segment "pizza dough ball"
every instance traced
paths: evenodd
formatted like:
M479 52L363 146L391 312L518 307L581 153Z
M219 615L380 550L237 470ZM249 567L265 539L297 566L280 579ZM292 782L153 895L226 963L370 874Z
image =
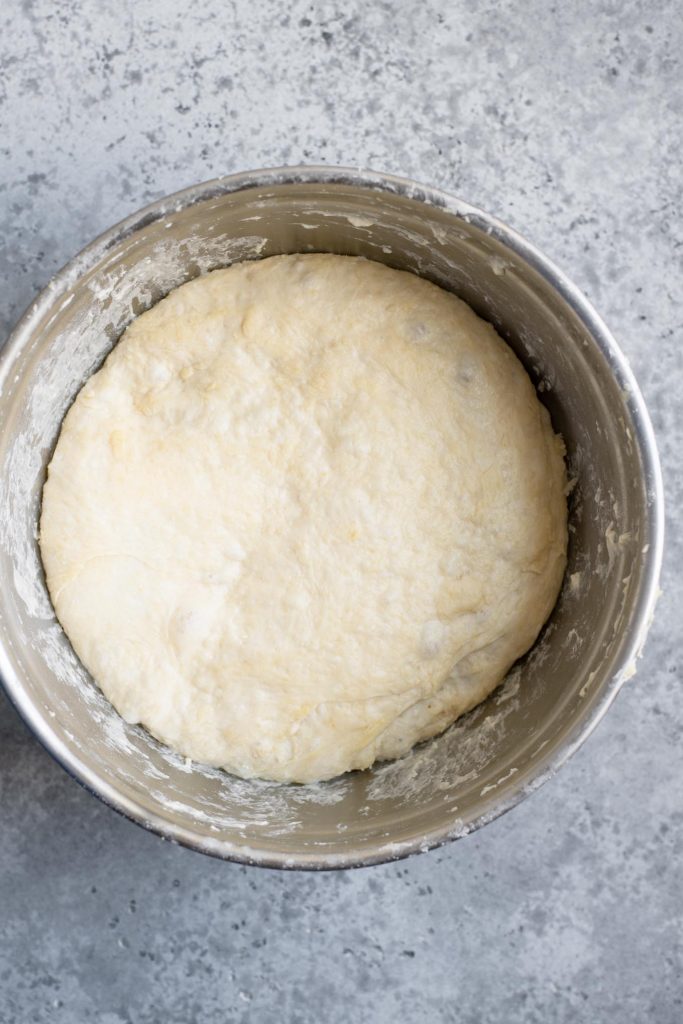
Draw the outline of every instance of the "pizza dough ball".
M328 255L291 255L238 264L188 282L133 322L99 371L86 383L64 420L43 493L40 543L55 612L83 663L127 722L140 722L177 752L245 776L307 783L400 755L480 702L500 683L511 664L531 646L556 600L565 565L567 534L563 446L518 359L492 328L459 299L418 277L361 259Z

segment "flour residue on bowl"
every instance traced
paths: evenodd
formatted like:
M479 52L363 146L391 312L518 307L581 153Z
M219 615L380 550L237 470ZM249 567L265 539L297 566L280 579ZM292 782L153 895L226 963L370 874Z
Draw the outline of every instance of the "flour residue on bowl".
M479 780L492 758L503 733L507 717L517 709L522 667L515 665L501 686L486 702L455 722L436 743L429 741L412 751L402 759L377 766L368 787L368 797L373 800L400 799L415 804L433 798L435 793L451 790L455 786L474 784Z

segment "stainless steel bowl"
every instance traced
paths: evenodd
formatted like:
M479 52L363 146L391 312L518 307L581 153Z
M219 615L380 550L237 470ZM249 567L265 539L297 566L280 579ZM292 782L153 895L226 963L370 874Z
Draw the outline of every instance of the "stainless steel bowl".
M547 779L590 734L633 669L655 606L663 537L662 485L653 432L643 401L624 357L600 319L574 286L539 252L499 221L444 193L387 175L333 168L295 168L240 174L203 184L154 203L103 234L59 273L29 309L2 351L0 421L0 668L8 693L29 726L62 765L105 802L164 837L227 859L280 867L323 868L379 863L457 838L501 814ZM566 443L574 488L571 495L569 568L558 604L538 643L491 698L441 736L419 747L401 760L312 787L244 781L188 763L118 717L77 660L54 617L45 587L37 545L37 521L44 474L65 410L132 318L174 287L196 275L240 259L307 250L360 255L420 274L457 293L498 329L523 360Z

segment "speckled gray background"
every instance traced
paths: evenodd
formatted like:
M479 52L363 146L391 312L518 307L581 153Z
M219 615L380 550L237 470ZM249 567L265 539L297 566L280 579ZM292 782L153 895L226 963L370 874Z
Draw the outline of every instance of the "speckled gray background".
M220 863L164 843L120 818L81 790L41 749L0 696L0 1021L4 1024L95 1022L99 1024L315 1024L423 1022L678 1024L683 1018L683 703L681 699L682 518L682 225L683 20L677 2L423 0L419 2L240 0L118 0L3 0L0 17L0 336L57 268L96 233L154 197L232 170L299 162L341 163L394 171L441 186L503 217L563 266L601 310L634 365L658 430L668 489L669 527L664 593L644 660L597 733L558 777L507 817L451 847L400 864L330 875L283 874Z

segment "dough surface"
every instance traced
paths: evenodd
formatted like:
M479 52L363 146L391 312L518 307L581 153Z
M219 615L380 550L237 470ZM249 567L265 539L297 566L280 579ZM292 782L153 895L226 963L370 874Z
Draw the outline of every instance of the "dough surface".
M245 776L304 782L328 778L405 752L484 699L534 641L556 599L565 565L567 533L563 447L513 350L462 301L420 278L366 260L328 255L293 255L234 265L184 284L133 322L100 369L85 385L65 418L43 493L40 542L51 600L77 654L126 721L143 723L155 736L186 756Z

